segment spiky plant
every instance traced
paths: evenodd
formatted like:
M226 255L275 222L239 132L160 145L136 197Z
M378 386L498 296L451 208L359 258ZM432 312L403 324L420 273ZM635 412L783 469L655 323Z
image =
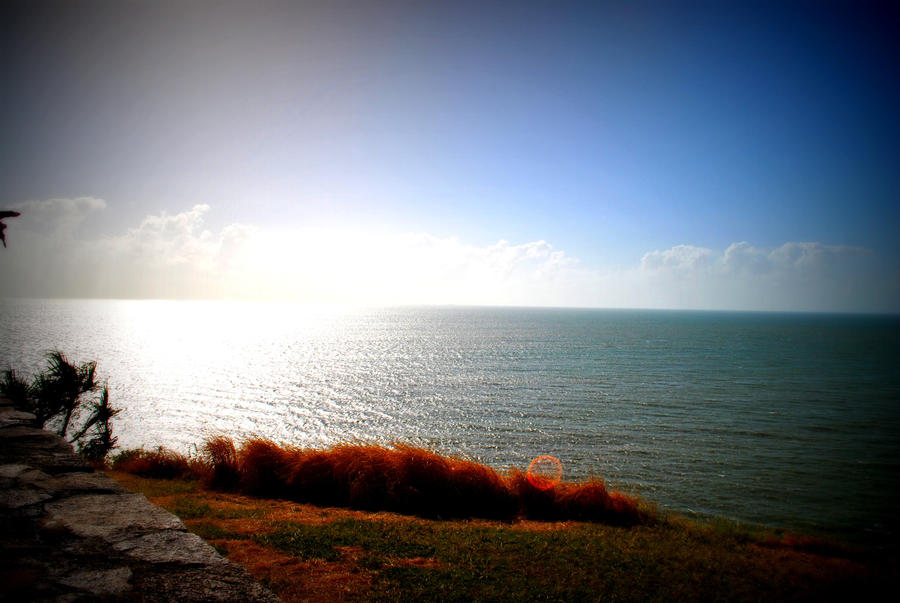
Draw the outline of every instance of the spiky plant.
M117 443L117 438L112 435L112 428L109 421L121 411L114 408L109 404L109 393L108 386L104 383L99 399L90 403L90 412L87 418L77 433L70 441L74 442L78 441L79 453L87 459L101 462ZM82 439L87 435L91 436L87 439Z
M46 428L50 426L61 436L78 445L79 451L92 460L101 460L116 444L109 421L120 411L110 406L107 384L100 385L96 378L96 362L88 362L78 365L71 363L60 350L47 353L48 368L33 378L30 384L20 377L10 368L4 371L0 383L0 392L7 396L17 407L35 415L37 423ZM98 399L87 400L82 396L95 392L99 387L101 391ZM76 430L73 426L73 421L83 417L83 421ZM74 435L69 435L70 427L74 428Z
M14 369L9 368L4 370L0 379L0 394L4 395L13 403L16 408L24 409L28 408L29 384L19 376Z

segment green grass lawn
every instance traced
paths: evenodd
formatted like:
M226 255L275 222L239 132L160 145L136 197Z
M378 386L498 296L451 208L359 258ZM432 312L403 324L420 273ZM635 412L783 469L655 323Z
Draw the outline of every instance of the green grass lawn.
M899 584L896 560L856 549L750 530L724 521L705 526L679 518L662 518L647 525L621 527L575 522L436 521L382 512L377 514L206 491L196 481L151 479L113 472L111 476L182 518L186 525L267 584L286 601L317 600L452 601L678 601L891 600Z

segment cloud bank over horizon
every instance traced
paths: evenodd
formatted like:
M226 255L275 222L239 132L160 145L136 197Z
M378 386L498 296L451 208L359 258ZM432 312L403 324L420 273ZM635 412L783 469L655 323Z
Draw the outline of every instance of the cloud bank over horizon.
M0 258L5 297L32 297L270 300L377 305L440 304L858 312L900 312L900 274L874 252L864 248L813 242L788 241L775 248L760 248L742 240L720 250L687 244L647 252L628 266L612 269L588 266L545 240L515 244L502 239L493 245L477 246L455 237L438 237L425 233L400 234L349 229L294 228L266 229L250 224L234 223L213 231L204 226L211 207L202 203L180 212L148 215L138 224L115 234L95 235L84 225L107 207L104 199L81 197L28 201L11 205L23 213L8 231L9 246Z

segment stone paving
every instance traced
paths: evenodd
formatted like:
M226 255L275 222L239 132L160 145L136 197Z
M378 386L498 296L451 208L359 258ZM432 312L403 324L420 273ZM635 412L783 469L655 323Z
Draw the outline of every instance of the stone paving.
M225 559L199 537L187 531L180 519L149 502L143 495L128 492L104 474L96 472L79 458L65 440L34 425L34 415L16 411L7 399L0 397L0 601L30 601L85 602L126 601L167 602L246 601L276 603L280 600L251 577L247 571Z

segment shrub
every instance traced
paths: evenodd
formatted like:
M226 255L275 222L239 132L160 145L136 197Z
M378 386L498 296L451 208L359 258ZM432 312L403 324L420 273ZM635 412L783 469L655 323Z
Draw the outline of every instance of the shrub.
M121 453L112 463L115 469L150 477L196 477L214 489L320 505L347 507L373 511L390 511L439 519L462 518L560 520L575 520L630 525L647 522L651 516L639 508L636 500L621 493L608 490L602 480L594 479L581 483L561 483L549 488L538 488L523 471L513 470L503 476L491 468L470 460L442 456L428 450L407 445L340 444L324 449L307 449L279 445L262 439L250 439L237 449L230 438L216 437L204 444L204 460L192 460L180 454L160 448L154 451L134 450Z
M205 477L205 484L213 489L230 490L236 489L240 481L240 473L238 467L236 450L231 439L223 437L217 437L207 441L204 447L204 451L209 461L210 471Z
M628 525L638 523L641 515L639 511L635 500L619 492L613 491L608 491L602 480L594 479L580 484L567 484L561 488L557 496L559 505L563 510L566 517L579 520Z
M518 503L518 511L521 516L533 519L550 521L564 519L557 499L557 493L563 486L562 484L546 489L536 487L523 471L514 470L509 473L507 480L508 485Z
M289 459L283 496L299 502L308 502L321 505L345 506L349 504L348 484L336 476L336 456L324 451L307 450L309 451L296 451Z
M113 458L111 465L113 469L145 477L168 479L194 477L195 471L190 461L185 455L161 447L151 451L141 450L130 450L124 451Z
M289 466L290 450L280 447L269 441L254 439L247 442L242 446L239 461L241 486L247 492L258 496L269 497L276 497L283 492ZM230 450L234 450L233 443Z
M33 377L30 383L18 376L12 368L5 369L0 380L0 392L8 397L17 408L35 415L37 424L53 430L71 443L77 443L79 452L91 461L102 461L117 444L109 421L121 411L112 407L109 402L109 392L106 384L100 384L96 379L96 362L88 362L78 365L71 363L61 351L54 351L47 354L48 365L45 371ZM92 400L83 397L99 390L99 396Z
M542 520L582 520L626 525L640 523L646 519L633 498L607 489L601 480L593 480L581 484L563 483L544 489L537 488L523 472L515 470L504 476L484 465L465 459L441 456L425 449L399 444L390 447L366 444L340 444L321 450L281 446L265 440L251 439L237 449L230 439L219 437L208 441L205 446L208 485L214 488L326 506L341 506L373 511L384 510L435 518L481 518L511 520L518 517Z

